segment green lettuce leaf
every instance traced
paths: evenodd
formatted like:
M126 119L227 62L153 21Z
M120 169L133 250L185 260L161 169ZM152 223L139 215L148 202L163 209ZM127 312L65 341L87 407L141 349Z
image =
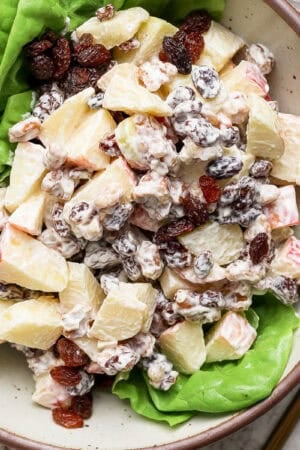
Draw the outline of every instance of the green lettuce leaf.
M140 380L132 396L137 376L135 372L127 380L115 384L112 392L121 398L128 398L136 412L144 415L143 409L139 407L139 390L143 391L143 398L146 399L145 386L147 387L150 398L147 402L151 403L152 419L161 421L161 414L189 412L223 413L236 411L250 406L270 395L282 375L287 363L293 342L293 332L299 325L299 320L296 316L293 308L280 303L270 295L266 295L261 298L257 298L254 309L259 318L258 335L253 346L241 360L207 364L191 376L180 375L175 385L167 393L151 388L144 374L145 385L141 386ZM153 406L156 409L158 416L153 415ZM134 408L138 405L138 409Z
M126 376L117 377L114 385L113 392L117 394L119 398L124 400L128 399L133 410L139 414L149 419L161 422L166 422L171 426L175 426L188 420L193 416L193 413L186 412L178 413L179 412L172 413L160 412L154 405L152 401L142 374L140 370L134 369L131 373Z

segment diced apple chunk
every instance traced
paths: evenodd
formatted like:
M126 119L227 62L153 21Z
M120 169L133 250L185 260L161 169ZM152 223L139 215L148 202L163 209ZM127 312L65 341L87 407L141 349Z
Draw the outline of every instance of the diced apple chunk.
M253 94L248 96L249 106L250 106L249 119L247 129L247 152L254 155L254 156L266 159L275 160L280 158L284 152L284 142L280 135L278 118L277 114L264 99L256 95Z
M272 261L270 269L273 274L277 275L281 275L295 279L300 280L300 241L294 237L290 237L287 241L276 250L275 258Z
M291 114L287 114L279 113L278 117L279 121L279 129L281 137L283 138L285 147L283 155L277 160L273 162L273 167L271 175L281 182L286 183L294 183L300 186L300 157L299 159L300 151L300 116L296 116Z
M174 365L175 369L184 374L192 374L199 370L206 358L206 351L202 328L199 323L184 321L169 328L160 335L159 344L163 352Z
M45 207L46 193L39 188L35 193L31 195L28 199L17 208L9 218L9 223L20 230L32 235L37 236L41 234L43 222L44 209Z
M212 20L209 30L205 33L203 33L204 43L204 50L197 62L198 65L209 65L214 67L219 72L229 61L240 48L243 47L244 43L243 39L232 32L220 24Z
M70 312L75 306L80 305L88 311L90 311L91 317L94 317L98 310L105 296L104 292L99 283L90 270L85 264L70 262L68 262L69 275L67 287L59 293L60 304L61 312L64 314Z
M99 149L99 142L107 135L112 133L116 125L110 113L103 109L94 110L90 109L87 102L95 92L93 88L88 88L66 100L63 105L51 114L42 125L41 133L39 137L45 146L55 145L67 154L67 160L72 164L92 170L99 170L105 168L109 163L109 157Z
M90 336L94 337L100 340L107 341L124 340L132 337L139 333L142 330L145 319L145 315L147 310L147 305L133 298L129 297L119 288L113 288L105 299L96 317L93 325L90 331Z
M271 229L282 228L280 227L291 226L299 224L299 213L297 204L295 187L292 184L287 186L283 186L278 189L279 195L276 200L269 204L264 207L264 212L271 227Z
M55 381L49 373L45 373L35 377L36 387L35 385L35 390L32 396L32 400L36 403L46 408L53 409L59 407L62 405L69 405L71 401L71 395L66 391L65 387Z
M37 190L46 171L46 169L43 163L44 148L40 145L34 144L30 142L19 143L16 149L10 176L10 183L7 189L5 199L5 206L9 212L13 212L19 206L32 194Z
M157 300L157 292L150 283L129 283L121 282L119 287L122 292L128 298L134 299L146 305L143 327L142 325L142 332L148 332L150 328Z
M111 49L132 38L136 33L142 24L147 21L149 14L145 9L138 7L134 7L128 9L116 12L112 19L104 21L100 21L95 17L90 19L85 22L75 30L75 34L79 39L83 34L88 33L92 35L95 43L104 45L107 49Z
M140 65L146 61L150 60L153 56L157 55L161 49L164 36L173 36L178 30L175 26L164 20L156 17L150 17L146 22L142 24L135 37L140 43L139 48L126 52L116 49L114 52L114 57L119 63L131 62L137 65Z
M196 274L192 267L189 267L180 269L176 269L177 274L181 277L186 281L199 286L199 290L201 286L207 286L212 283L216 289L224 284L224 280L226 279L226 269L222 267L215 263L214 263L210 271L206 277L202 278Z
M2 234L0 245L0 253L1 257L0 264L0 279L5 282L17 284L28 289L39 290L46 292L58 292L62 290L66 287L68 279L68 269L65 259L57 252L47 247L39 241L8 224L7 223Z
M171 300L173 299L176 292L180 289L193 289L193 285L190 283L184 280L171 269L167 267L165 267L164 271L159 280L162 290L166 298L170 299Z
M222 265L228 264L239 257L244 245L243 233L239 225L220 225L216 222L210 222L195 228L192 232L183 234L178 238L181 244L189 250L193 254L197 256L204 251L208 250L212 252L213 258L216 263Z
M76 204L83 201L91 203L100 209L112 206L116 203L130 201L132 196L133 190L136 183L135 176L124 160L125 159L119 158L108 166L106 170L95 174L93 178L76 191L71 200L65 204L64 211L64 215L67 221L72 207Z
M27 300L18 302L11 306L1 313L0 326L0 338L9 342L34 348L44 350L49 349L57 340L61 334L62 328L58 302L53 298L47 299L45 296L36 300Z
M130 115L135 113L146 114L151 114L155 116L168 116L172 115L172 109L157 95L148 91L145 87L141 86L138 81L138 69L134 64L128 63L124 63L117 66L105 92L103 103L103 107L112 111L122 111Z
M231 311L227 311L218 323L216 323L210 330L206 339L206 347L207 353L206 362L210 362L239 359L250 349L256 338L256 331L249 323L246 319L239 314Z
M259 96L264 97L269 93L269 87L266 78L262 74L258 66L253 63L242 60L238 65L227 70L220 76L226 88L230 91L239 91L247 95L251 94L255 94Z

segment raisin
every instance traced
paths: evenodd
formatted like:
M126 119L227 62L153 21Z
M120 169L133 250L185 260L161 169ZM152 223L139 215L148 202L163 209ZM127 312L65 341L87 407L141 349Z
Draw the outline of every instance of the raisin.
M256 199L257 193L255 184L251 178L249 177L243 177L239 180L238 187L239 187L238 191L238 195L236 200L234 204L235 209L240 210L249 207L253 204Z
M52 416L55 423L66 428L71 429L78 428L82 428L84 424L83 418L78 414L75 412L61 408L56 408L52 410Z
M174 240L173 241L165 242L159 246L161 252L169 268L182 268L190 266L192 262L192 256L178 241Z
M75 343L68 339L63 337L57 341L56 346L59 355L66 365L70 367L80 367L85 365L89 362L89 358Z
M99 109L103 106L104 94L103 92L99 92L93 96L88 100L88 106L92 109Z
M266 160L259 160L254 162L250 168L249 172L250 176L254 177L255 178L263 178L268 177L271 171L273 166L271 162Z
M194 259L194 270L199 277L202 278L206 278L211 270L213 266L213 262L212 255L210 251L205 251L201 253Z
M42 38L44 40L48 40L53 43L55 43L57 39L57 37L53 30L47 29L43 35Z
M213 178L205 175L204 175L200 177L199 182L203 195L207 203L214 203L218 201L220 199L221 195L221 189L219 186Z
M129 117L127 114L121 111L110 111L111 114L115 122L118 124L122 121Z
M193 64L197 62L201 55L204 49L204 39L202 35L197 31L193 31L186 33L184 44L188 54L190 57Z
M241 138L239 129L236 125L231 127L221 127L220 133L220 137L223 145L226 147L230 147L234 145L240 145L241 141Z
M100 76L100 73L96 69L92 68L87 68L75 66L70 68L68 72L66 77L61 84L62 90L69 96L74 95L86 88L91 86L95 87L96 83Z
M110 209L105 217L104 216L103 223L103 227L108 230L113 231L119 231L125 224L133 212L133 208L132 204L128 203L129 204L120 204L115 206L111 208Z
M33 41L33 42L25 46L24 49L28 57L34 57L43 53L54 45L53 44L52 42L46 39L44 39L37 41Z
M135 258L135 256L130 256L128 257L121 257L123 268L126 274L131 281L136 281L140 279L142 275L140 268Z
M204 33L209 30L211 23L211 18L207 11L203 10L195 10L190 13L185 19L181 25L179 30L182 30L188 33L191 32L195 32Z
M75 57L77 61L81 66L86 67L97 67L109 62L111 58L110 52L101 44L97 44L81 49L77 52Z
M53 76L55 68L53 60L48 56L46 55L41 54L34 57L33 58L30 64L30 70L33 76L38 80L50 80Z
M164 225L158 229L154 236L154 241L156 244L160 244L164 242L168 242L171 241L178 236L186 232L192 231L194 228L194 224L187 216L182 218Z
M55 45L52 49L52 55L55 68L54 77L55 80L60 80L65 74L69 68L71 61L71 50L68 42L66 38L62 37L56 41Z
M243 166L243 162L239 158L232 156L223 156L218 158L217 158L209 163L206 169L206 173L210 176L217 179L223 179L230 178L235 175L241 170Z
M183 43L177 39L173 37L166 36L163 40L163 49L167 56L170 62L175 65L177 69L180 74L187 74L191 73L192 68L192 64L191 59Z
M221 86L220 81L218 74L214 69L210 67L205 65L195 66L192 69L192 80L195 87L201 95L205 98L212 98L216 97L219 92Z
M200 200L193 196L188 193L182 200L183 205L185 213L189 220L196 226L202 225L202 224L206 223L209 218L209 214L207 209L205 205Z
M250 243L249 252L250 257L253 264L257 264L261 263L267 256L269 251L268 234L261 232L263 233L258 233L255 237Z
M108 136L100 142L99 147L102 151L103 151L108 155L112 157L116 157L121 155L121 152L116 139L115 134L113 134Z
M187 86L178 86L168 95L167 100L168 105L173 109L177 107L179 104L195 100L195 94L192 88L191 88Z
M53 368L52 368L50 372L51 375L54 380L63 386L74 386L81 382L81 375L77 369L72 367L62 366L57 366Z
M97 9L96 14L97 19L101 22L104 21L111 19L115 14L115 8L113 4L108 4L103 7Z
M273 293L282 303L287 305L295 303L299 300L297 285L296 281L288 277L282 276L277 276L271 284L271 289Z
M167 55L165 51L163 50L162 49L159 53L159 57L160 61L161 61L165 63L170 62L170 60Z
M72 397L72 403L71 401L70 411L74 412L84 419L87 419L91 417L92 413L92 398L91 394L86 394L82 396L76 396Z

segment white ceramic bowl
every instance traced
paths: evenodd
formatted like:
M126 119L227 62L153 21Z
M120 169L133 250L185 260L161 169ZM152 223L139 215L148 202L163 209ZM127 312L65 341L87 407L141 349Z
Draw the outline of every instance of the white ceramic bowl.
M135 414L126 403L107 393L95 392L94 414L83 429L67 430L54 424L49 411L33 404L30 398L34 387L31 374L22 356L4 344L0 346L0 441L14 448L42 450L58 449L113 450L156 448L167 450L178 449L197 448L225 436L246 424L268 410L286 394L300 380L300 332L295 336L293 349L286 369L281 381L273 393L268 399L245 411L234 414L213 415L201 414L183 425L173 429L161 424L154 423ZM299 96L300 92L300 41L295 32L268 6L260 0L227 0L223 23L250 42L262 42L274 51L278 63L271 78L272 97L279 100L281 111L300 114ZM274 1L277 6L282 2Z

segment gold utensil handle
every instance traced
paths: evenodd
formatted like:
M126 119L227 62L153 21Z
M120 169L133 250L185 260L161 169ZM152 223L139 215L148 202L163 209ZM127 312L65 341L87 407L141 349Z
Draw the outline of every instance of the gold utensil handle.
M300 417L300 391L299 391L292 402L288 407L276 426L268 440L263 450L280 450L283 446Z

